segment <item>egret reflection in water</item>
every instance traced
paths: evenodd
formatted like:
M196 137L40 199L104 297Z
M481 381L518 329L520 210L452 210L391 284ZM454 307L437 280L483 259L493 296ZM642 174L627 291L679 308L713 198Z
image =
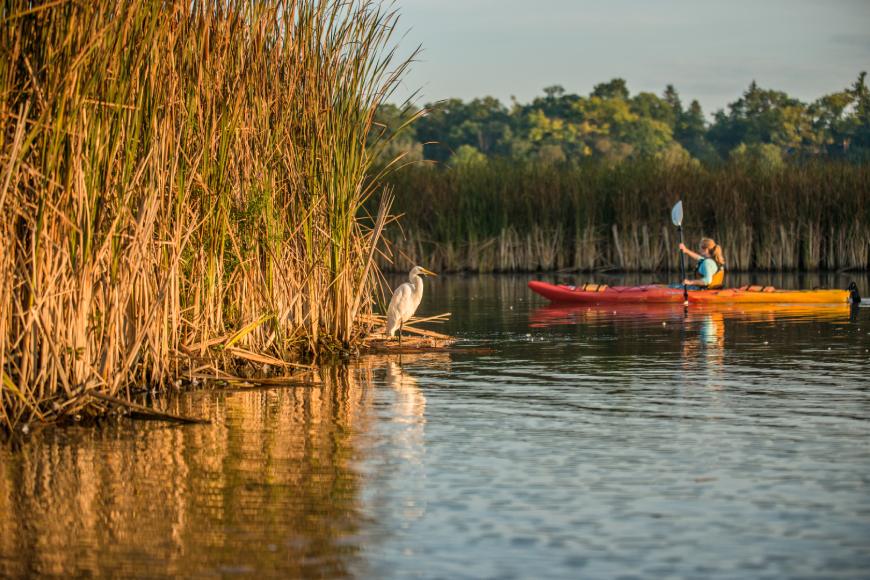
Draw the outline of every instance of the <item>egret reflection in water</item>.
M401 422L421 425L425 423L425 415L426 399L420 390L418 381L408 372L404 368L400 361L389 360L386 365L386 384L392 388L396 394L395 411L395 420Z

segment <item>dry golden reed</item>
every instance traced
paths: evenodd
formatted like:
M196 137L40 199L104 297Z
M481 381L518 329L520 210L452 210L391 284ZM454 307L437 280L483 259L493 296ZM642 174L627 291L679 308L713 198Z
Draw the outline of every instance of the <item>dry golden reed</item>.
M395 86L410 60L398 58L391 37L398 15L378 3L329 0L60 1L0 0L0 372L0 424L9 428L34 419L45 420L100 409L89 391L128 398L137 387L163 388L195 375L224 376L246 366L285 368L301 356L350 348L366 329L358 320L371 310L378 274L374 259L390 207L372 163L381 145L370 136L374 111Z

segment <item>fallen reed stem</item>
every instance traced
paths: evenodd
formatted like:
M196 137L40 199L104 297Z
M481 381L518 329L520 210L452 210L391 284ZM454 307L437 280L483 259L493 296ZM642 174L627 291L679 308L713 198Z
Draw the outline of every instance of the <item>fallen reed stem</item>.
M96 391L91 390L85 393L87 396L106 401L129 410L134 413L138 413L150 419L157 419L181 423L198 424L210 424L211 420L184 416L174 414L137 404L130 401L103 394Z

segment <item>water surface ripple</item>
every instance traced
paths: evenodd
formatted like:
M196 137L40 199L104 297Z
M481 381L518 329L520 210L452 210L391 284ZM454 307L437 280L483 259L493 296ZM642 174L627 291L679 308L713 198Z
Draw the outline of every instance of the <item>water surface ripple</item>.
M210 416L210 427L122 421L97 428L72 427L37 431L17 448L0 447L0 576L105 576L451 578L866 578L870 565L870 308L675 308L551 307L527 293L524 277L446 278L430 283L421 313L453 312L445 330L463 339L455 351L366 358L350 368L325 370L311 387L267 390L201 391L163 402L177 412Z

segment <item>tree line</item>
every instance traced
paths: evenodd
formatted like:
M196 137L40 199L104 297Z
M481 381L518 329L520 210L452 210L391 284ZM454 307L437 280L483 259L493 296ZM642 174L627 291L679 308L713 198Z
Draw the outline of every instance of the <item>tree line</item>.
M588 159L614 163L639 159L656 159L668 164L700 164L711 166L725 162L743 163L763 168L777 168L790 161L833 159L860 163L870 159L870 92L866 84L866 73L861 72L851 86L806 103L781 91L762 88L754 80L738 99L719 111L708 121L697 99L685 107L675 86L669 84L660 96L649 92L631 94L625 80L620 78L596 85L586 97L566 92L561 85L550 86L526 105L513 100L509 107L491 96L470 100L450 99L419 108L384 104L378 111L379 137L392 137L384 158L401 154L408 160L424 160L459 165L474 165L495 157L546 163L578 163Z

